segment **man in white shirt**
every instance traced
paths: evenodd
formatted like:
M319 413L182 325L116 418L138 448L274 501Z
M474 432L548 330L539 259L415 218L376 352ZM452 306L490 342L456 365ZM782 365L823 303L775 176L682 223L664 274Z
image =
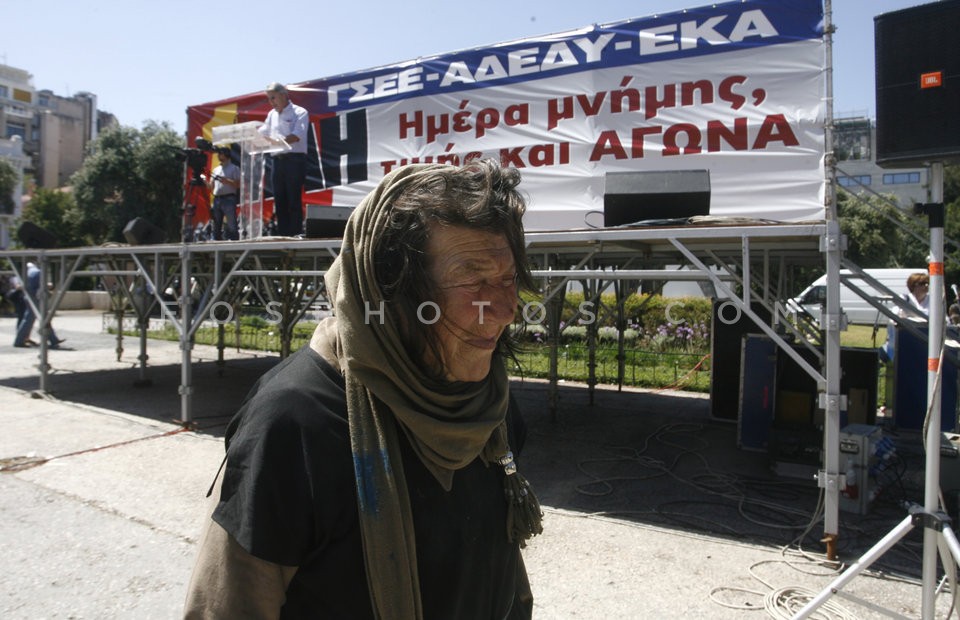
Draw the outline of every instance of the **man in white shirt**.
M217 149L219 164L212 172L207 184L212 191L214 196L211 211L211 218L214 240L224 239L235 240L239 239L237 224L237 216L236 212L240 182L240 168L232 162L229 148ZM225 230L222 229L225 218Z
M309 121L307 110L290 102L288 89L282 84L275 82L267 86L266 95L273 109L268 114L264 124L260 130L265 136L276 139L281 138L291 146L291 150L273 154L271 180L274 199L274 211L277 225L276 234L283 236L295 236L302 233L303 221L302 192L306 174L307 133Z

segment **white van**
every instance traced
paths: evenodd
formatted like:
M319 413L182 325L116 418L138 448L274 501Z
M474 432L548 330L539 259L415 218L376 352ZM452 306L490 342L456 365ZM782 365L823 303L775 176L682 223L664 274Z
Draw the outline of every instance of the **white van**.
M878 290L848 270L841 270L840 305L847 318L848 324L884 325L887 319L872 305L844 283L848 277L852 284L897 313L897 307L891 300L891 293L902 297L907 294L906 281L912 273L927 273L926 267L913 269L863 269L865 273L887 288L890 292ZM826 274L812 283L799 295L787 303L793 308L801 307L819 320L822 306L826 303Z

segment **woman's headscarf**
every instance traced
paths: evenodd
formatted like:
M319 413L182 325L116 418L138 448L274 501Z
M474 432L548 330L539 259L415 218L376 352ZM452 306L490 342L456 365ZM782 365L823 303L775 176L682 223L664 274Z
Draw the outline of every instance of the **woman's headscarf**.
M393 200L420 176L450 167L436 164L406 166L391 173L356 208L346 226L340 254L324 277L328 295L333 303L335 317L319 324L310 345L343 373L346 383L346 396L366 568L375 615L379 618L422 618L413 522L398 442L398 428L405 433L416 455L446 491L452 488L454 472L479 457L504 466L506 491L509 501L507 531L509 540L521 542L542 531L540 506L525 480L517 473L507 441L505 420L509 397L507 372L501 358L495 355L488 378L477 383L439 382L426 373L421 362L410 358L376 279L374 246L387 225Z

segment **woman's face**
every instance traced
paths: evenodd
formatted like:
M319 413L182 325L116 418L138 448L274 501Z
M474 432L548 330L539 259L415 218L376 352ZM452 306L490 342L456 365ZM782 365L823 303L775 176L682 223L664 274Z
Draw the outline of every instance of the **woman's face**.
M440 298L435 301L440 311L439 320L432 324L440 342L441 362L447 380L473 382L483 380L489 373L492 357L501 334L513 321L517 305L516 266L506 236L461 227L436 225L431 228L427 247L429 276L438 288ZM426 323L436 319L436 307L423 307L421 315Z

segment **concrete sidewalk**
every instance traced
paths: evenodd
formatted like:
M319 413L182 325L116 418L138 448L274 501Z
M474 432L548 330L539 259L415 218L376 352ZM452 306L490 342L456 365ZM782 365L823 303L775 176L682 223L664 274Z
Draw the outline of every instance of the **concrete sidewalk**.
M137 339L124 339L119 362L115 337L102 333L100 312L79 311L59 313L53 322L68 349L50 352L51 394L37 395L37 351L3 344L0 360L0 475L0 557L4 557L0 599L1 618L179 618L198 535L208 511L205 495L223 456L221 431L252 381L277 361L277 357L227 350L227 364L218 366L215 348L195 347L195 431L179 426L179 352L177 343L149 341L149 387L133 387L139 378ZM546 411L546 387L541 381L515 383L531 432L521 465L545 505L545 532L526 548L525 557L536 600L536 619L719 618L767 617L764 608L802 588L818 594L838 573L819 559L815 487L772 478L761 455L736 450L733 425L709 419L709 401L700 396L598 389L592 402L582 386L564 386L556 417ZM913 534L884 560L886 575L860 575L844 589L890 612L835 597L828 602L859 618L919 617L922 598L918 538ZM891 507L870 515L845 518L841 552L851 562L905 516ZM0 342L13 343L13 318L0 318ZM808 555L782 551L799 536ZM944 617L950 604L943 595L937 600L938 617Z

